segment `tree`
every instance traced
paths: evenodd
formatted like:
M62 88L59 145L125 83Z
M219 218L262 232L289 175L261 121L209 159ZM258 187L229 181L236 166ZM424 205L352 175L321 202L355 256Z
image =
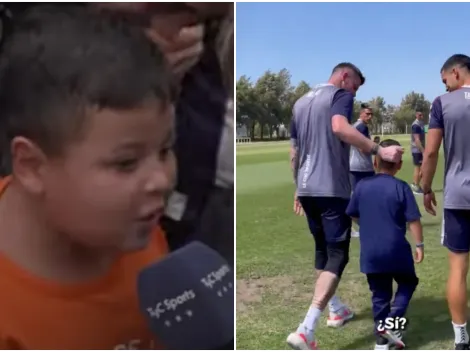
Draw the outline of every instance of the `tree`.
M377 96L369 101L368 104L372 109L374 118L373 117L372 124L372 129L377 131L377 127L382 125L384 121L384 117L386 112L386 103L384 98L380 96Z
M395 121L396 125L401 132L406 132L408 126L412 124L416 117L415 118L416 111L421 111L426 120L429 115L431 103L426 99L424 95L413 91L407 94L403 99L398 109L395 114Z
M245 125L250 132L250 137L254 139L254 132L255 126L257 122L257 117L259 113L259 106L256 100L255 93L250 79L245 76L241 76L236 84L236 118L237 124Z
M255 138L255 130L259 128L261 140L268 133L271 137L276 129L278 137L280 125L288 126L291 122L293 106L298 99L312 89L307 82L301 81L295 86L291 86L291 75L287 69L283 69L276 73L268 70L254 83L246 76L242 76L237 80L236 105L236 111L237 123L245 125L250 132L251 138ZM430 102L421 94L413 91L405 96L399 106L387 104L384 97L377 96L366 102L373 110L374 116L370 130L378 132L384 123L393 123L398 131L405 132L407 126L411 124L415 118L415 111L420 110L426 118L429 116ZM355 100L352 122L358 119L362 102Z
M256 98L261 108L258 122L260 126L260 136L263 140L265 127L267 128L270 136L272 136L274 130L278 131L279 125L288 123L290 119L290 112L285 108L291 104L291 95L292 89L290 82L290 74L287 69L283 69L276 74L270 71L266 71L257 81L254 86L254 90Z

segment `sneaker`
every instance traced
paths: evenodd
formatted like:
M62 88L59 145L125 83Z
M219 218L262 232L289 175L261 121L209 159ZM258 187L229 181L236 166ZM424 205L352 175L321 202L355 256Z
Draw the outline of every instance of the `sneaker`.
M317 349L317 345L315 340L309 342L304 334L295 332L296 333L291 333L288 337L286 342L292 349L297 350L315 350Z
M403 335L401 331L399 330L385 330L382 334L382 336L388 340L390 344L395 346L397 349L401 349L405 348L405 345L403 341Z
M423 193L422 189L417 185L413 184L412 183L411 188L414 194L418 195L422 195Z
M343 325L354 317L354 313L349 309L346 307L342 307L339 311L334 313L330 311L327 321L327 326L329 327L333 327L335 328L343 326Z
M457 343L456 345L455 343L454 349L457 350L470 350L470 344L468 343Z
M381 336L377 336L376 341L375 348L373 349L378 350L389 350L389 343L387 339L385 337Z
M360 235L359 231L352 230L351 233L351 237L354 238L359 238L360 236Z

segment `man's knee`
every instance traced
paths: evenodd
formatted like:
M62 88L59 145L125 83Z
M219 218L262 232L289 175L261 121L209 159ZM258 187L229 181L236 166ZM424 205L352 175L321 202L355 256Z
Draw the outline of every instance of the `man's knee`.
M339 278L342 276L343 272L349 261L349 239L348 241L344 241L340 243L337 243L333 245L329 245L328 250L328 260L324 269L326 271L328 271L334 274Z
M461 274L461 276L466 278L467 276L469 264L469 253L467 252L454 252L450 250L449 253L449 268L451 272L457 275Z
M419 283L419 279L416 275L415 273L411 274L407 274L395 275L395 280L398 284L399 286L402 285L405 287L407 287L409 291L414 292Z

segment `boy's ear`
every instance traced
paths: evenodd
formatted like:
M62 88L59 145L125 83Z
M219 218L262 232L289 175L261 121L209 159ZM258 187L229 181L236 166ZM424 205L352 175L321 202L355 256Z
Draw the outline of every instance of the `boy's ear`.
M397 170L399 170L403 167L402 166L403 161L401 159L397 164Z
M43 175L47 160L46 156L40 147L35 143L29 139L24 137L15 137L12 141L10 146L11 150L12 169L12 173L15 179L29 192L34 194L38 194L42 193L44 189L43 180Z

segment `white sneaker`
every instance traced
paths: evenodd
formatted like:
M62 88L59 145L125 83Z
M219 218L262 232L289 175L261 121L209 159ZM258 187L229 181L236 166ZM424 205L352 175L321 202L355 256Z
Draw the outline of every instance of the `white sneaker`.
M351 233L351 237L354 238L359 238L360 236L360 235L359 231L352 230Z
M380 345L376 344L374 349L377 350L389 350L389 344Z
M309 342L304 334L295 332L289 335L286 341L287 343L292 349L297 350L315 350L317 349L317 345L315 340Z
M354 317L354 313L348 308L344 307L339 310L339 311L334 313L330 311L327 321L327 326L337 328L343 326L343 325Z
M392 344L399 349L401 349L405 348L405 345L403 341L403 335L401 331L397 330L385 330L383 334L384 337Z

